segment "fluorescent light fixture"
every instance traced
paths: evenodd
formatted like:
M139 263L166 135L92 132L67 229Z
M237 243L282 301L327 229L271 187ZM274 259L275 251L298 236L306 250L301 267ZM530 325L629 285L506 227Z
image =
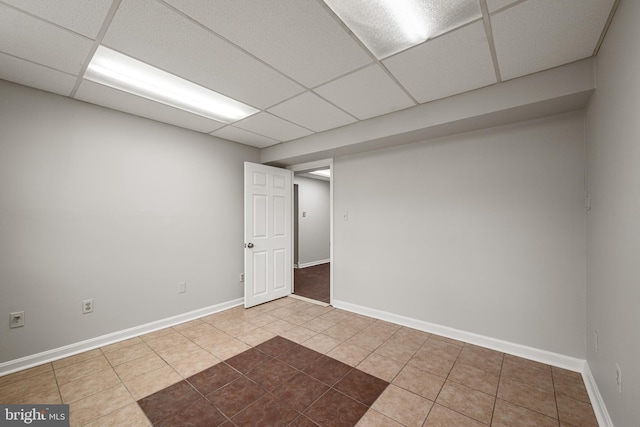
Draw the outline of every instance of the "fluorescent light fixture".
M378 59L382 59L477 19L481 18L482 14L478 0L323 0Z
M258 110L206 88L107 48L103 46L99 46L86 71L84 77L88 80L158 102L211 119L226 123L231 123L256 113Z
M308 173L324 177L330 178L331 176L331 170L329 169L325 169L321 170L318 170L310 172Z

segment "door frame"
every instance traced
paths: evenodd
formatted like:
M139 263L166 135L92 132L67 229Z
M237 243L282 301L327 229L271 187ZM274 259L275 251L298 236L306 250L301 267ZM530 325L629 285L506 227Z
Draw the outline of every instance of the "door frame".
M329 168L331 172L329 201L330 217L330 234L329 238L330 244L330 300L329 304L332 305L334 293L334 244L334 178L334 171L333 158L329 158L321 160L288 166L287 169L291 170L294 174L297 172L302 172L315 170ZM292 293L295 291L295 285L294 275L292 271ZM292 229L293 227L293 220L292 222Z

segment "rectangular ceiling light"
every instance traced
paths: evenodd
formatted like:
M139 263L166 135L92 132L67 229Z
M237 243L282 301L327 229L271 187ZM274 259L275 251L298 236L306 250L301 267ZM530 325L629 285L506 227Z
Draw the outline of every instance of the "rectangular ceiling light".
M482 17L479 0L323 0L378 59L382 59Z
M331 170L329 169L325 169L321 170L318 170L310 172L308 173L324 177L330 178L331 176Z
M142 97L205 117L225 123L231 123L257 113L257 109L232 99L206 88L107 48L103 46L99 46L83 76L88 80Z

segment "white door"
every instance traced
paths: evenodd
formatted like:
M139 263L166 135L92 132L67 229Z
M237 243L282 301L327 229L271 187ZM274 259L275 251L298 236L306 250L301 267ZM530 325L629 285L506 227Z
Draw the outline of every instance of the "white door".
M292 290L293 253L292 216L292 172L285 169L245 162L245 219L244 223L245 249L245 307L249 307L289 295Z

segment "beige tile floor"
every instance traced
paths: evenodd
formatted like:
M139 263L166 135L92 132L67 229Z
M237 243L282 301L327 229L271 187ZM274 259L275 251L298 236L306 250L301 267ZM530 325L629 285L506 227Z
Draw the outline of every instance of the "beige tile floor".
M149 422L136 401L278 335L334 358L391 383L360 421L358 426L497 426L545 426L568 427L598 426L580 374L341 310L317 305L289 297L246 310L239 307L9 375L0 378L0 403L69 403L71 426L148 426Z

